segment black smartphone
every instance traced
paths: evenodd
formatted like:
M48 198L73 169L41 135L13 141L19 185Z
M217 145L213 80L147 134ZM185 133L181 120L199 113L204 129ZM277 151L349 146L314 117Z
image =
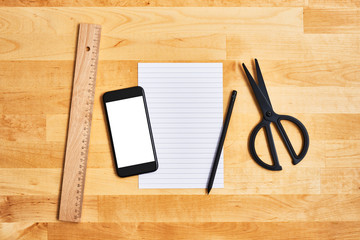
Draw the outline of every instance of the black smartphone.
M144 89L138 86L104 93L103 98L109 134L111 141L113 156L118 176L124 177L156 171L158 167L157 157L155 147L145 95Z

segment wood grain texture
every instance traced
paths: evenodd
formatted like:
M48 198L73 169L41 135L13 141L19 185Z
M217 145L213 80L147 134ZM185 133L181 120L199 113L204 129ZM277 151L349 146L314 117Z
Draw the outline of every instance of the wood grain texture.
M195 1L143 0L127 1L97 0L93 1L63 0L52 1L2 0L0 6L0 239L233 239L360 239L360 97L360 49L359 0L265 0L245 1L225 0ZM138 177L118 178L114 170L101 100L103 92L137 85L137 62L222 62L224 67L224 109L233 88L239 92L224 147L225 189L213 189L212 195L206 197L204 189L138 189ZM78 26L80 22L102 24L102 32L89 151L83 210L81 223L73 224L58 221L58 207L72 87ZM310 148L307 156L299 165L293 166L284 146L275 132L275 143L283 171L274 173L264 170L254 163L247 149L249 133L260 119L260 113L240 66L243 62L251 68L254 57L258 58L274 109L278 114L289 114L304 122L310 136ZM285 126L295 147L300 149L301 141L298 130L289 125ZM269 159L265 140L260 134L255 144L262 158Z
M7 240L18 239L24 240L31 239L47 240L48 238L47 223L43 223L21 222L16 222L14 223L0 223L0 235L1 239Z
M289 193L293 194L320 193L320 169L314 169L307 167L301 167L301 171L297 171L290 166L288 158L283 160L286 173L277 176L272 172L268 172L255 165L250 156L233 166L234 168L225 170L226 188L222 189L214 189L214 194L274 194ZM1 175L2 189L0 195L6 196L11 195L54 195L59 193L60 187L61 169L25 168L4 168L0 170ZM115 171L112 166L111 168L88 168L86 173L85 194L90 195L153 195L164 194L162 195L186 194L203 195L204 189L183 189L185 190L173 189L164 190L158 189L144 190L138 189L138 181L137 177L132 177L124 179L119 179L116 175ZM331 192L337 191L341 192L341 185L336 188L328 190ZM346 184L346 179L340 179L339 184ZM349 178L356 177L358 173L354 172ZM22 173L22 178L17 177L20 170ZM103 159L108 162L112 159ZM244 165L249 167L242 169Z
M245 32L247 24L260 31L271 31L302 32L302 8L271 8L267 11L258 11L254 8L208 8L205 12L198 8L140 8L136 9L130 8L102 8L98 10L91 8L33 8L4 8L0 8L1 19L0 23L6 26L1 32L6 37L0 38L0 43L3 47L0 53L0 60L22 60L27 59L44 60L66 60L73 59L75 50L77 22L107 22L102 31L102 40L100 54L104 60L132 59L139 60L186 60L201 59L214 60L225 59L226 49L226 37L224 33ZM35 34L31 43L24 37L31 32ZM290 20L283 24L276 24L285 20ZM47 22L42 19L51 18ZM82 14L76 14L79 10ZM33 49L37 49L35 55ZM24 24L27 28L23 28Z
M360 1L358 0L308 0L308 6L312 8L339 8L337 9L344 8L359 8L360 6Z
M359 195L239 195L223 196L219 195L201 196L185 196L181 195L171 196L164 196L159 195L155 196L99 196L99 221L124 222L147 222L151 221L160 222L267 222L288 222L311 221L359 221ZM144 202L147 202L147 208L139 209L136 211L129 211L129 209L135 209ZM127 208L121 207L125 205Z
M74 76L68 126L64 165L61 190L61 199L59 209L59 221L79 222L81 218L87 163L89 145L92 121L94 96L95 94L98 59L101 33L101 26L93 24L80 24L79 29Z
M83 7L215 7L250 7L248 6L257 7L300 7L304 6L305 2L304 0L296 0L292 1L276 0L272 1L264 0L255 0L251 1L241 0L210 0L212 1L204 0L176 0L172 1L166 0L139 0L129 1L123 0L119 1L113 0L61 0L54 1L46 0L33 1L29 0L3 0L0 2L0 6L13 7Z
M286 92L283 91L284 87L272 87L269 91L271 95L279 95L280 97L273 100L275 111L279 113L296 114L304 113L323 114L350 114L355 113L360 110L360 106L358 104L360 97L358 94L359 88L333 87L305 87L301 88L293 86L288 86ZM15 115L20 112L25 115L39 115L48 114L50 115L62 113L63 114L67 113L68 107L70 100L70 90L52 90L44 91L40 94L50 100L45 101L39 96L39 92L35 93L30 92L6 93L3 96L6 101L3 105L3 110L4 114ZM257 112L257 108L247 85L243 82L243 88L235 85L232 87L224 88L224 94L228 94L232 88L240 91L239 101L247 104L239 108L240 113L246 113L250 111ZM102 118L102 113L100 97L109 88L104 87L99 89L95 94L94 113L94 117ZM17 104L23 99L29 99L21 104ZM322 94L322 98L318 98L318 93ZM318 104L312 104L315 100ZM356 119L348 119L352 121Z
M292 239L302 239L306 240L315 239L323 240L332 239L353 239L357 237L359 233L359 229L356 222L316 222L312 223L304 222L294 223L248 222L202 223L165 223L141 222L139 223L101 223L97 224L91 223L81 223L80 226L68 225L60 228L58 223L49 223L48 228L49 234L47 239L62 239L66 238L85 239L96 239L96 236L102 239L117 239L121 238L128 239L195 239L222 239L224 238L232 240L243 239L269 239L269 235L273 239L285 240Z
M16 196L0 197L0 205L2 210L0 222L12 223L29 222L59 222L56 212L57 212L59 205L58 196L54 195L44 195L40 196ZM82 220L85 222L96 222L98 218L98 202L96 196L87 196L84 198L83 209L83 213Z
M360 141L356 140L350 140L346 141L346 140L341 141L337 140L332 140L334 141L327 141L326 148L326 156L325 165L328 167L349 167L347 168L356 167L360 167L360 161L357 160L360 158Z
M126 34L125 36L134 36L145 33L161 33L161 36L165 36L166 32L171 33L182 33L189 36L197 32L204 33L232 33L248 30L248 26L253 28L254 30L273 31L277 32L281 31L302 33L303 22L302 8L298 7L291 8L285 7L274 7L266 8L266 12L259 8L254 7L210 8L203 9L195 7L177 8L123 8L119 7L109 8L18 8L12 8L2 7L0 10L2 16L1 23L7 26L1 29L1 33L7 33L7 36L20 36L24 34L32 33L48 35L47 37L60 37L76 42L76 35L77 23L89 21L98 22L107 21L102 27L102 37L120 37ZM20 39L21 43L26 44L26 41ZM39 35L33 36L40 40ZM103 41L102 46L106 46ZM25 26L29 28L22 28Z
M352 168L327 168L322 170L321 175L321 193L358 193L360 190L360 168L350 167Z
M260 59L273 60L294 60L301 59L324 60L338 59L345 60L356 60L358 55L360 54L360 35L354 34L338 34L334 35L320 34L292 34L282 33L280 39L278 33L267 33L252 32L242 35L227 36L227 59L251 59L252 56L256 56ZM266 44L258 44L259 39L266 39Z
M239 234L244 238L266 238L271 235L272 237L280 240L297 239L317 239L321 240L334 239L353 239L360 233L356 222L343 222L339 223L331 222L322 222L308 223L304 222L296 223L256 223L252 222L232 223L165 223L143 222L141 223L81 223L76 225L70 224L65 224L61 226L59 223L51 223L47 224L43 223L28 224L20 223L4 223L0 224L0 228L3 232L12 233L12 235L1 235L3 239L12 239L15 237L21 239L32 239L36 236L37 239L94 239L98 238L105 239L117 239L121 238L132 239L144 239L148 238L155 239L197 239L201 238L212 239L216 239L221 238L226 235L228 239L239 239Z
M10 115L12 114L6 115L3 114L0 119L0 124L2 128L0 135L0 139L5 140L16 142L30 142L34 141L37 142L41 142L45 140L46 123L45 116L41 115Z
M313 9L304 9L304 32L307 33L348 33L350 34L355 33L360 34L359 24L360 26L360 10L356 9L343 9L339 10L335 9Z

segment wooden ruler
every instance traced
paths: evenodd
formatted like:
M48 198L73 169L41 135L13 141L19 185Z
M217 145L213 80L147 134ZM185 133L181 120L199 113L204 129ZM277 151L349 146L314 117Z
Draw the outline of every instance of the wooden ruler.
M59 215L59 220L75 222L79 222L81 218L82 205L88 152L92 117L95 88L99 49L101 30L101 26L92 24L80 24L79 28L78 43L77 48L75 69L73 83L72 95L66 147L61 196Z

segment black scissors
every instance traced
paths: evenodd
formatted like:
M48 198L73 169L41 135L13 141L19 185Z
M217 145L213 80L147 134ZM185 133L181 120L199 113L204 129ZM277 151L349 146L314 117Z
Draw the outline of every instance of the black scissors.
M269 170L275 171L282 170L282 168L279 163L273 138L270 126L271 123L274 123L279 132L282 139L283 140L290 155L291 156L293 165L298 164L305 156L308 150L309 144L309 136L307 131L304 125L297 119L293 117L286 115L279 115L274 112L269 98L263 78L261 72L257 59L255 59L257 80L258 80L258 85L255 81L244 64L242 64L243 67L256 98L263 115L263 118L259 124L255 126L250 136L249 143L249 149L252 156L255 161L262 167ZM302 148L300 153L301 154L297 155L288 137L284 128L281 123L281 120L286 120L291 122L295 124L300 130L302 134L303 140ZM267 142L269 147L273 165L270 165L262 161L257 154L255 148L255 139L258 132L261 128L265 128Z

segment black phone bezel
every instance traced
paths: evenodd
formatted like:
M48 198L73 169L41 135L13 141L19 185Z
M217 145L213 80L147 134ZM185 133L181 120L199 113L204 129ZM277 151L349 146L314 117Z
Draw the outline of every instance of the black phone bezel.
M146 102L145 93L143 88L139 86L128 88L112 91L110 91L103 94L103 103L105 111L106 118L108 130L110 137L113 158L115 163L116 172L119 177L126 177L156 171L158 168L158 163L154 141L151 126L150 119ZM111 130L108 113L107 111L106 104L108 102L117 101L135 97L139 97L137 96L142 96L143 101L145 110L152 147L155 161L125 167L119 168L117 163Z

